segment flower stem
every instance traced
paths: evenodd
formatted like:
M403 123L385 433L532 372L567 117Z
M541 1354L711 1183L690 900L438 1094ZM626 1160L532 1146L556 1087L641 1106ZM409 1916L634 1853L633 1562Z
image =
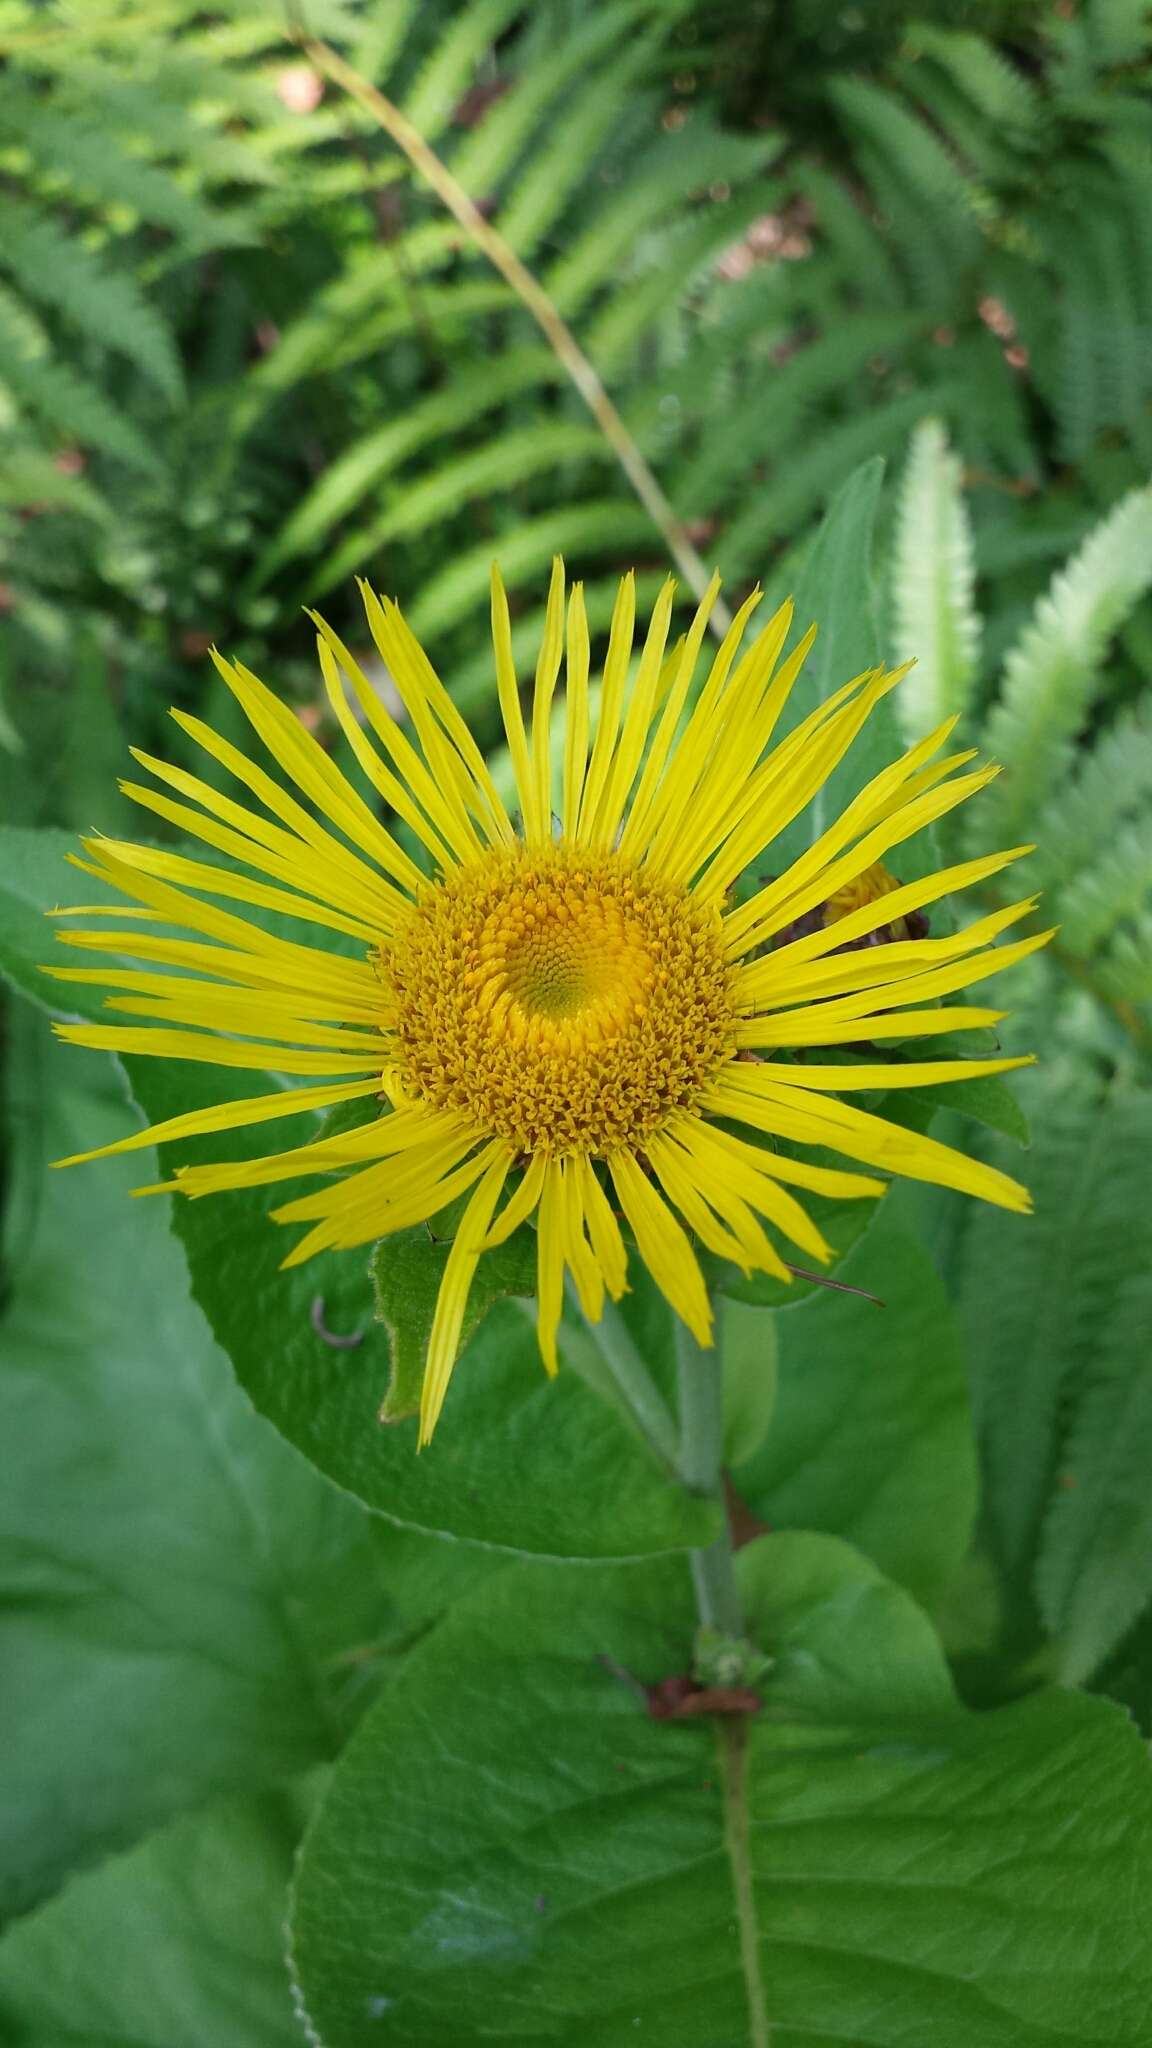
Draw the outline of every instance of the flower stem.
M743 1618L733 1565L731 1533L724 1505L722 1470L723 1433L722 1370L718 1347L702 1348L683 1324L677 1322L675 1338L680 1422L679 1470L682 1481L691 1491L716 1500L724 1513L723 1531L710 1546L689 1553L700 1622L726 1636L739 1637L743 1631Z

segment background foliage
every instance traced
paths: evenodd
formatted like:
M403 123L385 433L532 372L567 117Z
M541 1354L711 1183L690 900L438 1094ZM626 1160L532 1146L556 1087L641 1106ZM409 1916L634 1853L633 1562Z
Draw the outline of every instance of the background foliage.
M325 2041L636 2040L736 2048L747 1998L723 1870L735 1813L750 1845L743 1919L757 1930L782 2048L811 2038L1147 2045L1149 1992L1114 1905L1147 1880L1148 1780L1130 1720L1152 1727L1152 1089L1152 36L1136 0L867 7L659 0L309 0L302 19L394 97L533 270L579 336L694 541L739 597L758 578L824 622L804 688L818 695L882 649L919 659L898 707L910 738L948 714L1007 771L936 852L1035 840L1026 876L1059 940L1011 976L1006 1048L1040 1052L1017 1109L991 1082L953 1095L936 1128L1022 1174L1037 1197L1033 1221L901 1190L846 1250L840 1279L887 1302L800 1288L776 1324L734 1299L725 1304L729 1466L760 1539L746 1551L750 1604L777 1656L771 1703L745 1759L702 1726L648 1721L625 1681L682 1668L691 1634L682 1551L715 1526L606 1396L605 1363L573 1331L556 1389L539 1376L522 1303L502 1301L482 1323L431 1457L374 1423L390 1345L355 1260L280 1286L264 1203L163 1213L127 1202L139 1161L54 1177L46 1161L132 1126L121 1074L48 1040L41 909L66 893L61 853L76 828L121 829L127 743L180 755L169 703L228 726L205 650L215 640L272 680L327 739L304 602L361 645L355 571L398 594L483 739L497 730L484 623L489 561L501 557L522 651L534 645L553 551L584 573L594 630L626 565L650 596L667 569L663 543L531 319L368 118L308 69L266 0L0 0L0 959L18 990L5 1008L1 1436L22 1450L3 1508L5 1833L0 2017L15 2042L276 2043L301 2038L280 1956L285 1892L301 1827L316 1813L295 1893L292 1967ZM426 1831L397 1919L363 1841ZM126 1078L149 1117L193 1104L188 1087L145 1060ZM659 1341L659 1309L638 1289L610 1342ZM319 1292L327 1325L363 1341L326 1352L310 1316ZM949 1887L949 1908L900 1876L910 1860ZM1003 1914L1020 1930L1015 1974L996 1955ZM388 1298L419 1298L415 1264ZM1058 1847L1064 1898L1042 1876Z

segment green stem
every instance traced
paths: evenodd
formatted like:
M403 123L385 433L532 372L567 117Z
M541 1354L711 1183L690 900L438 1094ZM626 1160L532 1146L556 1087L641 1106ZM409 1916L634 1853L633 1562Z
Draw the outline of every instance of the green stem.
M723 1514L723 1530L710 1546L689 1553L700 1622L724 1635L738 1637L743 1633L742 1610L734 1572L731 1535L724 1504L722 1470L723 1434L722 1371L718 1347L702 1348L683 1324L676 1322L676 1353L680 1425L679 1472L685 1486L694 1492L716 1500Z
M563 1324L567 1361L597 1391L615 1401L632 1422L670 1476L679 1477L677 1429L675 1421L619 1311L612 1302L606 1303L600 1322L592 1326L583 1315L571 1278L566 1281L566 1294L576 1314Z

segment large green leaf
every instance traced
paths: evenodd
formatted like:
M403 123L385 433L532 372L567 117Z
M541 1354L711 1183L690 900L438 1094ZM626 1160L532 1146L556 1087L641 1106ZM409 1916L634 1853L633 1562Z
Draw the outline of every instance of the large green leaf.
M968 1543L976 1501L975 1453L959 1334L944 1290L929 1256L909 1232L886 1214L839 1271L843 1282L878 1296L884 1307L851 1293L826 1291L793 1315L778 1317L779 1385L772 1425L757 1453L734 1474L738 1492L771 1527L819 1528L848 1538L919 1599L933 1600L956 1572Z
M252 2048L299 2048L301 2037L283 1961L282 1922L292 1857L306 1807L296 1792L277 1791L182 1818L136 1849L75 1880L62 1895L9 1933L0 1946L0 2032L20 2048L206 2048L210 2042Z
M460 1574L488 1569L488 1555L393 1532L324 1480L251 1411L189 1294L185 1264L159 1205L131 1202L129 1188L153 1167L148 1154L105 1164L98 1183L81 1170L45 1175L44 1160L135 1128L108 1060L52 1045L42 1020L24 1006L9 1019L10 1124L18 1143L6 1249L15 1284L0 1321L0 1437L19 1448L0 1501L5 1686L0 1691L1 1912L21 1909L55 1886L73 1866L120 1846L213 1792L277 1779L335 1751L385 1650L442 1607Z
M187 1252L194 1293L256 1406L323 1471L370 1506L403 1523L512 1549L558 1556L601 1558L644 1554L708 1541L716 1527L716 1509L679 1488L623 1420L572 1371L549 1382L540 1363L533 1323L521 1303L499 1302L461 1353L433 1444L418 1455L416 1418L383 1423L379 1412L390 1382L390 1350L386 1329L376 1321L368 1252L323 1255L302 1268L280 1271L286 1237L268 1213L285 1195L281 1186L177 1205L172 1218ZM158 1060L128 1061L133 1088L153 1119L226 1093L228 1082L177 1072ZM218 1158L265 1148L265 1132L212 1140ZM351 1348L330 1348L317 1331L316 1303L328 1331L361 1339Z
M780 736L812 712L843 683L882 660L873 565L874 531L884 472L884 462L876 456L855 470L835 495L807 553L794 592L796 626L802 632L815 621L819 628L816 642L795 687L780 727ZM853 748L806 811L774 841L764 857L776 873L806 850L866 781L900 753L899 731L887 700L876 708Z
M391 1374L387 1330L376 1321L368 1251L323 1256L285 1274L279 1266L290 1241L268 1215L286 1196L282 1186L174 1205L173 1222L187 1253L194 1295L258 1410L319 1468L374 1509L410 1526L527 1552L599 1558L645 1554L707 1542L718 1526L715 1506L686 1494L622 1418L571 1371L550 1384L540 1364L533 1330L522 1308L504 1303L485 1320L460 1359L433 1444L417 1457L414 1419L385 1424L379 1417ZM59 1008L62 987L36 971L47 952L43 907L61 898L65 834L8 833L13 856L7 887L0 890L0 963L20 986ZM151 1122L252 1090L252 1077L134 1055L124 1061L134 1095ZM178 1156L238 1157L270 1150L268 1127L183 1147ZM149 1178L129 1163L129 1185ZM324 1333L358 1342L333 1346Z
M834 1539L788 1534L761 1539L740 1557L752 1629L777 1658L756 1717L718 1722L652 1719L641 1688L686 1666L692 1635L686 1573L667 1563L601 1573L515 1568L456 1610L365 1720L340 1764L303 1850L293 1908L293 1957L306 2012L328 2048L512 2042L615 2048L646 2039L671 2048L910 2048L1146 2048L1151 1977L1143 1900L1152 1877L1152 1776L1138 1735L1115 1707L1060 1693L981 1717L957 1707L934 1636L912 1601Z

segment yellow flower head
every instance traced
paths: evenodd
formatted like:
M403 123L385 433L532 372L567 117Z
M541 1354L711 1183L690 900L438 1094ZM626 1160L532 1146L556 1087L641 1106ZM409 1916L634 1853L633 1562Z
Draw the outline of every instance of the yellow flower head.
M775 1147L807 1145L1024 1210L1026 1191L993 1168L839 1100L851 1091L956 1080L1021 1064L1018 1060L813 1064L809 1050L993 1025L1001 1012L939 1002L1043 945L1046 933L995 948L998 935L1035 906L1028 898L946 937L900 938L923 905L990 877L1027 849L1018 847L900 886L881 864L889 851L982 787L995 770L965 770L972 754L942 755L951 721L876 776L791 868L733 906L732 886L821 788L898 674L877 669L846 683L773 748L770 743L813 636L784 657L790 606L743 644L758 592L743 605L701 682L696 676L715 583L683 640L668 650L673 585L664 587L634 663L635 583L625 577L615 605L594 732L589 709L589 639L580 585L567 600L555 565L528 726L524 724L503 586L494 574L492 611L497 681L520 809L511 817L472 736L395 605L362 588L371 631L408 715L394 720L340 639L318 618L318 652L329 699L367 786L425 850L419 865L291 711L245 668L214 658L279 777L181 711L176 722L249 793L244 803L166 762L136 755L163 788L125 785L132 798L227 858L228 866L120 841L89 839L81 866L135 901L128 930L69 930L64 942L119 957L101 966L56 971L110 987L109 1008L153 1020L141 1026L60 1026L72 1043L305 1077L307 1084L171 1119L104 1152L272 1120L365 1096L381 1105L367 1124L242 1163L183 1168L174 1185L190 1196L317 1174L318 1190L275 1211L280 1222L307 1226L286 1265L325 1247L356 1247L422 1221L465 1196L430 1335L420 1439L432 1434L455 1359L471 1280L482 1253L536 1217L540 1352L552 1372L566 1274L590 1319L627 1287L626 1228L663 1294L703 1344L711 1339L711 1308L692 1239L739 1266L788 1278L777 1236L822 1260L829 1250L794 1190L844 1198L880 1195L883 1180L802 1160ZM222 907L216 898L287 914L352 939L354 955L301 944ZM558 819L553 814L552 703L562 666L566 688ZM892 943L854 945L885 926Z

